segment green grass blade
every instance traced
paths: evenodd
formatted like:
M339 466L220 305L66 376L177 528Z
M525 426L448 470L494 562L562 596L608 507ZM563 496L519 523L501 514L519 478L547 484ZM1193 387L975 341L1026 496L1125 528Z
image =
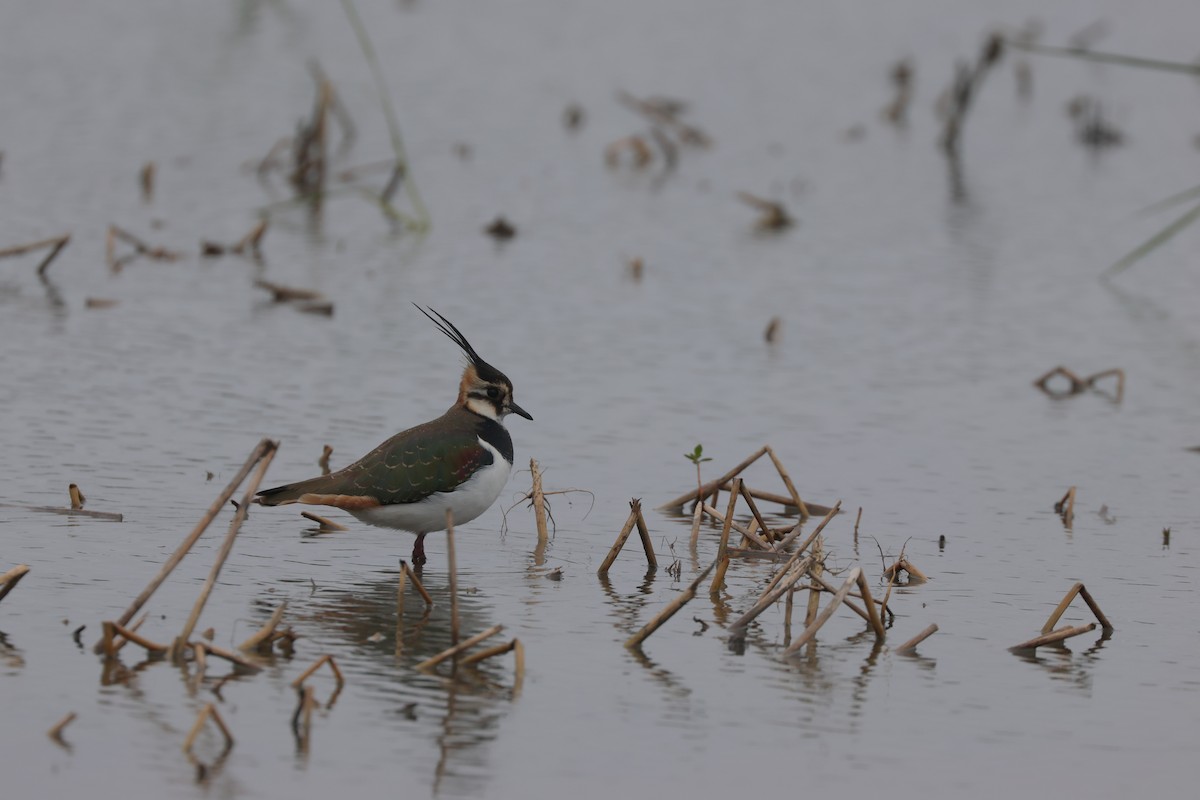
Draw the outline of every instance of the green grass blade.
M1106 278L1121 272L1166 242L1176 234L1190 225L1200 216L1200 202L1170 224L1108 268L1101 276Z

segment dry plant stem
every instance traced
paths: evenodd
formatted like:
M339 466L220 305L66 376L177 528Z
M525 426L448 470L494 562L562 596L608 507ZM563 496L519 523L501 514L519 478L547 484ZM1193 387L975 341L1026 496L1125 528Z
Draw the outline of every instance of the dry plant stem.
M789 655L795 652L815 636L817 632L828 620L837 608L844 600L846 595L858 580L861 574L861 570L858 566L851 570L842 586L834 593L830 601L825 608L797 639L792 642L785 651L785 655Z
M114 655L129 643L129 638L122 638L118 641L115 641L116 636L118 635L115 628L111 628L111 632L114 642L110 655ZM136 632L148 618L149 614L143 614L137 621L128 627L128 630ZM110 626L116 623L109 623Z
M609 569L624 545L636 524L637 518L637 514L633 507L635 501L630 501L631 511L626 521L613 545L596 573L601 577L605 577Z
M1072 527L1074 512L1074 505L1077 486L1071 486L1065 495L1056 505L1056 509L1060 514L1062 518L1064 526L1068 528Z
M202 643L194 642L191 646L193 650L193 654L195 663L195 673L193 678L195 686L201 685L204 679L207 669L207 655L206 650Z
M459 624L458 593L455 545L453 523L453 513L451 509L446 509L447 558L449 579L451 626L451 644L456 646L459 642Z
M1048 634L1041 636L1011 647L1010 651L1034 649L1038 647L1063 641L1068 638L1086 633L1097 628L1094 622L1083 626L1063 628Z
M327 663L335 678L339 689L344 686L345 681L343 675L334 658L331 654L325 654L320 657L294 680L292 681L291 686L298 689L302 686L304 682L322 666Z
M54 513L73 517L78 516L119 522L123 521L123 515L119 513L95 511L83 509L75 509L64 507L55 507L29 506L18 504L0 503L0 507L20 508L41 513Z
M416 573L406 561L402 560L400 562L402 570L412 582L414 587L421 596L425 603L427 608L432 608L434 604L432 597L425 588Z
M262 668L233 652L212 644L206 641L201 641L193 644L203 647L207 654L215 656L234 664L245 671L256 672Z
M489 658L509 652L515 649L519 641L515 638L508 642L478 651L462 658L459 662L459 666L464 666L474 664Z
M766 450L790 495L794 504L800 513L801 522L805 520L810 516L808 509L802 500L789 474L781 461L770 446L766 446Z
M58 237L54 237L22 245L7 248L0 250L0 258L19 255L45 247L51 247L50 251L39 264L36 271L40 275L44 275L51 262L55 259L58 254L70 241L70 233Z
M73 483L68 486L71 510L79 510L83 508L85 499L81 492L76 484Z
M775 503L786 508L789 507L794 507L794 501L786 496L758 489L750 489L752 496L757 500ZM823 515L828 512L829 507L813 503L804 503L809 516ZM731 488L728 483L718 488L725 490Z
M868 621L875 633L877 641L881 642L886 638L886 633L878 610L871 594L866 578L860 570L857 581L863 602L868 615Z
M698 495L706 496L719 489L747 468L768 451L765 445L734 468L719 478L705 483L697 490L690 490L684 494L660 506L657 510L670 510L680 508L686 504L695 500Z
M693 548L697 545L702 520L705 508L702 503L697 503L694 510L690 539L690 543Z
M1044 634L1051 632L1076 595L1081 595L1086 603L1093 613L1105 632L1112 632L1114 628L1097 604L1082 582L1077 582L1071 587L1040 631Z
M149 653L156 654L166 653L170 648L166 645L155 643L141 636L133 630L124 627L117 623L105 623L106 626L111 624L113 633L146 649Z
M776 602L787 592L806 574L812 563L811 557L792 565L790 574L761 596L754 606L730 625L729 632L731 636L740 636L754 619Z
M822 532L828 523L840 512L841 500L838 500L833 507L828 509L821 521L813 531L797 548L797 552L803 552L813 543ZM782 551L799 535L801 529L798 524L794 530L777 543L775 549Z
M327 531L345 531L349 529L346 526L319 515L306 511L302 511L301 516L318 524L320 530Z
M939 629L937 624L931 624L914 637L900 645L894 652L898 654L904 654L912 652L923 641L934 633Z
M450 658L452 658L502 631L503 625L497 624L473 636L468 638L417 664L415 668L419 670L428 670Z
M182 748L183 752L190 754L196 739L206 720L211 718L222 734L225 740L225 753L234 747L234 738L216 708L212 703L208 703L200 711L194 724L186 738Z
M523 683L525 668L525 652L523 643L516 637L513 641L514 665L514 682L513 689L514 697L520 690Z
M751 494L747 488L744 482L739 482L739 489L740 493L745 500L755 521L757 521L759 528L763 531L765 536L769 535L769 528L763 519Z
M773 547L766 542L747 527L734 521L729 523L732 529L743 536L743 540L751 545L755 548L762 551L770 551ZM700 508L704 513L710 516L718 522L724 525L726 521L726 516L710 505L704 504Z
M279 624L288 604L284 601L277 607L268 620L258 631L243 642L238 649L244 652L256 651L261 649L265 643L269 649L275 629Z
M717 560L717 565L710 588L710 593L718 592L722 588L729 563L729 558L727 552L732 521L740 491L741 479L737 477L734 481L734 488L731 492L719 545Z
M210 507L201 520L163 566L143 592L136 598L128 609L118 618L117 623L123 625L127 623L147 601L188 552L256 464L260 460L275 450L276 444L268 439L262 439L242 467Z
M1088 386L1094 388L1097 381L1110 376L1115 376L1117 380L1117 384L1114 399L1118 404L1122 401L1125 382L1125 373L1123 369L1117 368L1102 371L1089 376L1086 380Z
M298 689L298 695L299 701L292 719L293 732L297 738L301 752L307 753L310 739L312 709L316 706L315 690L314 686L305 686Z
M547 518L541 471L536 459L530 459L530 466L532 477L532 499L538 536L538 545L544 547L548 541Z
M256 471L251 477L241 502L236 512L207 579L188 619L172 647L173 657L178 655L191 636L224 563L232 549L234 542L260 484L277 451L277 445L270 441Z
M625 642L626 648L634 648L640 646L644 640L681 609L688 602L695 597L700 584L714 568L719 561L714 559L692 582L688 587L669 603L649 622Z
M63 732L68 725L75 720L77 716L75 712L69 712L47 732L48 736L58 742L63 743L62 736Z
M657 568L658 565L648 528L641 510L640 500L637 500L633 510L635 514L635 520L636 524L646 557L648 566L652 570Z
M0 575L0 600L7 596L30 570L29 566L24 564L20 564Z
M858 533L863 511L863 507L859 507L858 512L856 518L854 529L854 534L857 535Z

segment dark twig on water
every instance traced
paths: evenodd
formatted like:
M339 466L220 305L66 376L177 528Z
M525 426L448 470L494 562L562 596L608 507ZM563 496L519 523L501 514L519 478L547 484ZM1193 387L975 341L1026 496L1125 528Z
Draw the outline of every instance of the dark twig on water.
M57 237L53 237L21 245L0 249L0 258L16 256L44 248L51 248L36 269L38 275L44 275L51 262L55 259L61 250L69 243L71 237L69 233Z

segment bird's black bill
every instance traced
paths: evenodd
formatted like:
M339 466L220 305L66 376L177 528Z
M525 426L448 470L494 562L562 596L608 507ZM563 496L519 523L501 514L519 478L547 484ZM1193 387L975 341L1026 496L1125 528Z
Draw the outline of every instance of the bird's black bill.
M512 413L515 413L531 421L533 420L533 417L526 411L514 402L511 401L507 403L507 410Z

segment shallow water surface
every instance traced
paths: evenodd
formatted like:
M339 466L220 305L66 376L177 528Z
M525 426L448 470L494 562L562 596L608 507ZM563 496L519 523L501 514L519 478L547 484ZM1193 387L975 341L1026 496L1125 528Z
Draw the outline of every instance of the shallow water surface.
M725 795L785 790L991 797L1029 789L1104 797L1184 789L1200 721L1200 636L1189 614L1197 586L1195 475L1200 441L1200 322L1191 230L1112 282L1096 276L1180 212L1132 213L1188 186L1200 156L1194 82L1178 75L1010 53L978 93L954 169L936 148L935 98L992 27L1041 18L1044 42L1060 43L1099 18L1110 30L1095 48L1186 61L1194 56L1195 4L1159 2L1133 20L1117 2L995 7L985 3L620 3L361 3L434 225L426 236L399 231L357 193L330 198L319 216L288 205L282 176L263 186L252 167L311 110L310 58L319 60L354 120L358 136L336 169L389 158L390 142L370 74L339 4L301 2L170 5L129 0L102 5L18 2L1 28L0 248L70 231L73 240L39 281L36 254L0 261L1 571L24 562L33 569L0 606L0 765L10 792L36 796L94 793L256 797L393 792L442 797ZM212 659L207 682L129 646L107 667L90 647L172 553L262 436L281 442L267 485L310 477L325 443L341 467L396 431L439 414L452 402L462 357L410 303L439 309L512 381L533 422L509 418L518 458L497 505L456 535L463 632L500 625L526 649L523 677L505 655L455 680L413 667L451 642L445 538L429 537L431 613L410 593L397 620L397 567L412 539L330 512L351 530L314 536L294 507L251 510L199 624L233 648L285 600L296 651L230 680ZM783 604L762 614L739 649L723 633L768 583L770 567L735 560L722 593L700 595L634 653L621 645L715 558L719 528L689 546L690 517L651 510L695 483L685 452L702 442L707 480L769 442L808 499L846 508L824 532L830 571L861 565L879 593L883 563L904 551L932 580L893 591L895 619L881 648L856 617L841 610L798 657L787 660ZM649 128L615 98L618 91L683 98L714 145L682 151L670 175L604 166L605 146ZM168 643L181 629L233 515L226 510L149 603L144 635ZM1034 636L1074 582L1083 581L1116 625L1022 657L1007 648ZM1094 391L1056 402L1030 384L1057 363L1084 374L1122 367L1127 383L1121 403ZM1063 107L1079 93L1098 97L1127 143L1098 153L1079 146ZM307 748L293 737L294 679L321 654L333 654L347 680L340 693L322 669ZM603 581L595 573L636 497L642 497L661 569L649 572L634 538ZM112 223L187 257L107 269L103 244ZM907 56L916 69L907 127L882 122L890 65ZM212 701L237 740L223 761L215 729L196 741L205 776L180 751L199 709ZM234 242L270 209L262 260L199 257L200 239ZM525 502L534 457L551 494L555 533L543 553ZM780 233L759 232L739 190L782 200L799 223ZM252 287L257 279L321 291L334 315L305 314ZM32 510L64 504L69 482L122 523ZM1070 486L1078 487L1074 524L1066 528L1051 508ZM933 622L941 629L910 657L890 650ZM481 231L500 214L517 225L517 237L498 244ZM752 487L784 491L765 460L746 473ZM154 198L143 200L136 175L147 160L158 164ZM1017 96L1014 62L1032 65L1033 96ZM58 745L44 734L66 712L78 714ZM586 113L573 133L561 121L572 102ZM1091 620L1077 600L1063 624ZM780 318L778 341L763 342L770 318Z

